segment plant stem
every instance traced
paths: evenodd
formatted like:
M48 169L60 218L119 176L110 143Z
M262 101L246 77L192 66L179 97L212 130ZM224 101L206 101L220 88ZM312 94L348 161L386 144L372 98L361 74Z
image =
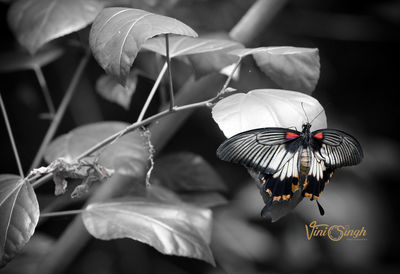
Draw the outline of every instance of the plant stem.
M35 65L33 69L41 88L41 90L43 94L51 119L53 119L54 116L56 111L52 100L50 94L48 87L47 82L45 78L42 70L40 66Z
M284 6L288 0L257 0L250 8L237 24L234 27L229 34L231 38L244 44L248 44L250 42L255 40L265 28L268 24L275 16Z
M75 72L71 81L56 113L48 129L44 138L34 159L31 165L30 170L36 168L40 163L47 147L50 142L53 138L63 117L69 103L76 89L76 87L79 82L79 80L83 73L85 67L88 62L91 52L87 51L84 56L81 60Z
M10 125L9 120L4 103L0 92L0 106L5 122L7 130L11 144L16 161L21 178L24 178L24 175L21 163L16 145L13 135L12 130Z
M183 111L190 110L203 107L211 107L213 104L226 89L230 83L236 70L240 64L241 58L237 61L235 66L232 70L230 75L226 80L223 86L216 96L210 99L198 102L175 107L172 109L168 108L144 120L140 119L126 128L110 136L87 150L78 156L73 161L78 161L84 158L89 156L98 150L114 142L119 138L128 133L133 131L138 128L148 124L158 119L171 114ZM52 178L52 174L48 174L43 177L32 183L32 187L36 188L40 186L48 181ZM156 90L153 88L158 85L157 81L162 78L162 76L165 72L166 63L158 76L156 83L155 83L152 90ZM146 102L149 101L150 95ZM34 180L35 178L31 178Z
M145 114L149 106L152 99L153 98L166 71L168 66L167 61L162 68L157 78L155 83L152 88L148 97L141 111L137 121L138 122L142 121Z
M219 94L223 94L228 87L228 86L230 83L233 77L233 76L238 68L242 60L242 59L240 56L234 67L232 70L231 74L229 76L226 80L224 84L224 85L219 93Z
M168 115L173 113L187 110L192 109L204 107L209 107L211 100L208 100L200 102L186 105L180 107L176 107L172 110L169 109L165 110L146 119L138 122L136 122L124 129L110 136L87 150L75 158L74 161L78 161L90 155L114 141L116 139L121 137L126 134L133 131L138 128L148 124L160 118ZM52 174L47 174L31 184L33 188L37 188L51 179L52 179Z
M80 209L78 210L74 210L62 211L54 212L42 213L40 214L40 218L52 217L56 217L70 215L74 215L82 213L85 209Z
M173 109L175 104L174 99L174 94L172 77L171 64L170 59L169 42L169 38L168 34L165 34L166 50L166 61L168 65L168 72L169 84L170 102L170 110L172 110Z

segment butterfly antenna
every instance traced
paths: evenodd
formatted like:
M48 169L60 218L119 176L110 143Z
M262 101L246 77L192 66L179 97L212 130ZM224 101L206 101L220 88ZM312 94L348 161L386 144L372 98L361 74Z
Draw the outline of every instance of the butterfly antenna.
M309 123L312 123L318 116L319 118L319 114L320 115L324 112L326 111L323 109L312 119L313 120Z
M309 119L304 108L304 103L302 102L301 101L301 105L304 113L307 120L307 123L309 123Z
M325 212L323 208L319 202L318 201L317 199L316 201L321 217L322 216L326 213Z

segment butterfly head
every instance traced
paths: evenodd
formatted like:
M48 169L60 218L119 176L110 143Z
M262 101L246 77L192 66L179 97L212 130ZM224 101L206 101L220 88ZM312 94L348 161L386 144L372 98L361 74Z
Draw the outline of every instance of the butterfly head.
M303 133L310 132L311 125L308 121L307 123L304 123L302 127L302 131Z

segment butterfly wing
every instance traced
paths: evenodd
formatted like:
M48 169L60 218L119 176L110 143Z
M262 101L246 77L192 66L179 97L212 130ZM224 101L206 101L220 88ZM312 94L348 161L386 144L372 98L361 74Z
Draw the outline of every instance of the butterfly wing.
M323 130L318 130L311 133L311 147L315 153L315 155L318 159L323 161L327 167L334 168L339 168L339 167L355 165L361 162L363 156L363 152L360 144L355 138L348 134L342 131L331 129L321 129Z
M299 150L301 143L300 132L294 130L282 128L261 128L240 133L224 141L217 150L217 156L222 160L238 164L240 164L266 174L274 174L284 166L294 155Z
M311 200L317 200L324 189L325 185L329 183L329 181L333 175L334 171L334 168L325 165L324 161L318 157L314 156L316 155L314 151L310 150L310 166L308 170L308 173L304 182L304 186L302 192L303 196L308 198Z
M342 131L331 129L321 129L311 133L310 152L310 167L304 184L303 195L312 200L317 199L332 176L335 169L345 166L355 165L361 162L363 155L362 149L358 141L350 135Z

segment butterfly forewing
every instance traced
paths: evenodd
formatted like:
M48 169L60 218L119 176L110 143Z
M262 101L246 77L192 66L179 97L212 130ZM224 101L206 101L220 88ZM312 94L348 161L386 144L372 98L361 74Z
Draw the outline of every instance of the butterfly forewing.
M298 150L301 144L300 136L300 132L293 130L281 128L265 128L263 129L256 129L240 133L226 140L217 150L217 155L220 159L234 163L241 164L266 174L272 174L279 170L285 165L287 161L291 159Z
M325 162L326 166L333 168L338 168L344 166L348 166L355 165L361 162L363 157L363 153L361 147L359 143L355 138L348 134L342 131L331 129L324 129L322 130L318 130L311 133L312 137L311 146L315 152L316 157Z

